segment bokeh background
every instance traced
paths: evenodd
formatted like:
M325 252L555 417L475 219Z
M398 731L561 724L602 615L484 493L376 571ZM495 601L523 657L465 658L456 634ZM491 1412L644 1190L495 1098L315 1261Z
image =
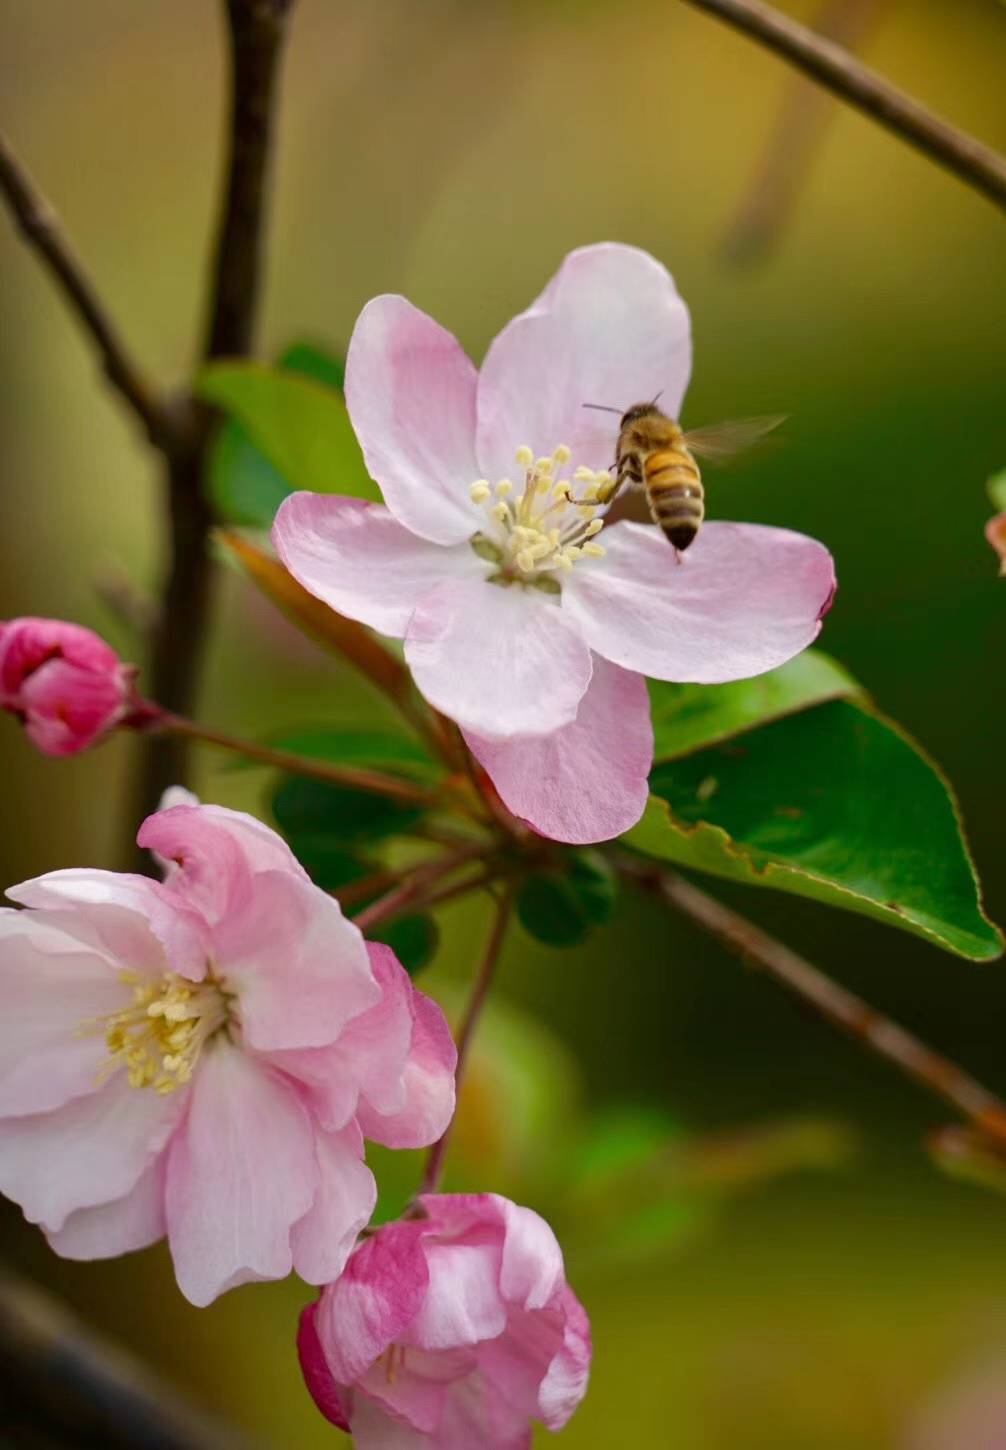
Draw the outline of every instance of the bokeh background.
M803 185L760 255L738 257L737 236L784 105L811 129L789 70L740 37L668 0L299 0L284 78L261 352L269 357L296 337L343 347L362 303L379 291L401 291L453 328L474 355L542 286L567 248L610 237L643 245L669 264L693 311L697 358L685 422L787 411L785 445L714 482L712 513L804 528L833 548L842 586L822 640L945 767L957 788L993 917L1006 918L1003 710L1006 591L982 536L985 476L1003 465L1004 264L1000 217L987 202L860 116L831 103ZM947 1177L928 1160L923 1139L946 1114L720 951L643 900L627 899L586 950L552 952L515 933L469 1085L451 1183L502 1189L544 1211L564 1236L570 1275L593 1316L597 1352L591 1395L564 1435L568 1447L673 1446L677 1450L975 1450L1006 1444L1006 1199ZM220 157L223 45L218 6L203 0L0 0L0 115L88 262L135 348L161 377L182 377L191 363ZM160 523L156 468L49 283L0 218L0 613L76 617L134 656L140 645L102 599L127 587L143 599L158 577ZM298 1282L239 1290L205 1312L182 1302L161 1248L113 1264L63 1265L9 1209L0 1215L1 1254L269 1447L336 1444L301 1388L293 1350L293 1318L309 1293ZM882 926L791 898L714 888L1006 1092L1006 967L965 963ZM204 719L245 733L312 721L374 723L379 711L364 687L292 633L235 575L224 573L201 707ZM11 721L0 720L3 883L66 865L122 860L131 741L64 763L36 759ZM881 0L860 15L865 58L969 130L1003 146L1006 10L989 0ZM451 1007L471 973L485 922L471 903L443 910L444 949L422 983ZM197 785L207 798L262 811L268 777L230 769L201 754ZM417 1163L382 1164L388 1202L406 1190Z

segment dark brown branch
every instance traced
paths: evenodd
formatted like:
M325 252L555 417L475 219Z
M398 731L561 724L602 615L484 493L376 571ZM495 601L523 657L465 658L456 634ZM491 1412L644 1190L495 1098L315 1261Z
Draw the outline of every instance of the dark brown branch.
M172 410L133 360L85 270L62 231L55 210L36 187L6 138L0 133L0 187L22 236L50 271L96 348L108 379L138 416L152 442L163 451L173 447L177 430Z
M161 1382L122 1348L102 1339L59 1304L22 1279L0 1269L0 1416L3 1444L25 1446L101 1447L106 1450L253 1450L251 1442L234 1429L190 1406L173 1388Z
M278 66L293 0L225 0L230 44L231 101L225 194L216 246L203 357L247 355L251 348L258 306L268 166ZM191 401L186 404L189 426L189 448L169 462L168 511L171 549L159 623L153 639L148 691L162 706L186 715L192 712L208 627L212 581L208 539L212 520L204 492L204 461L211 425L209 413ZM188 743L182 736L153 736L147 744L133 817L138 820L155 808L166 786L186 780L188 769Z
M829 1021L951 1106L1002 1147L1006 1147L1006 1104L952 1061L938 1053L893 1020L876 1011L867 1002L830 979L825 973L739 914L678 875L625 858L620 863L625 872L657 892L669 904L752 965L764 971Z
M460 1092L470 1047L494 978L510 917L513 897L508 889L499 900L483 959L456 1036L458 1057L455 1075L456 1091ZM430 1149L418 1194L437 1192L442 1176L453 1127L456 1120L456 1114L441 1137Z
M684 0L689 4L714 15L784 58L845 101L862 111L1001 206L1006 208L1006 160L988 146L955 127L867 67L840 46L824 38L760 0Z
M230 131L226 194L218 233L204 354L207 359L225 356L244 356L251 352L263 246L263 219L278 64L293 0L226 0L231 56Z

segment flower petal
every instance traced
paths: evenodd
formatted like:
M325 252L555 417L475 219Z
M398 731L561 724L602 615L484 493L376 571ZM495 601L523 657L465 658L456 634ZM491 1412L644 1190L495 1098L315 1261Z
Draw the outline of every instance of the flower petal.
M282 871L265 871L254 876L254 888L241 912L232 911L219 923L214 936L216 966L222 983L237 995L244 1039L257 1051L318 1047L332 1043L349 1020L379 1001L381 993L371 971L364 941L358 929L342 915L338 902L309 881Z
M286 1277L292 1269L291 1229L310 1209L318 1184L310 1121L293 1088L235 1048L219 1040L205 1049L193 1082L188 1117L172 1143L168 1164L166 1195L168 1235L179 1287L192 1304L203 1307L227 1289L246 1282Z
M86 951L80 943L31 911L0 910L0 1116L45 1113L74 1098L94 1091L107 1050L100 1027L84 1034L82 1025L120 1010L130 996L103 955Z
M451 1240L441 1243L432 1234L423 1241L429 1273L429 1286L421 1306L402 1340L428 1350L440 1350L471 1346L502 1333L506 1325L506 1308L499 1289L500 1244L491 1240L467 1243Z
M121 1071L101 1088L48 1113L0 1120L0 1192L20 1204L27 1218L57 1232L74 1211L112 1202L128 1194L151 1162L163 1149L175 1128L185 1104L185 1092L164 1095L129 1087Z
M355 1124L351 1124L337 1134L315 1133L315 1147L319 1185L314 1202L306 1215L294 1225L291 1236L295 1270L300 1278L311 1284L323 1284L335 1280L343 1270L359 1233L369 1221L376 1205L377 1189L373 1175L364 1162L362 1135Z
M832 556L821 544L801 534L770 527L719 522L707 523L678 566L668 543L657 528L623 521L604 531L606 557L575 568L563 593L562 608L597 653L626 668L663 680L712 684L756 676L787 661L813 641L836 588Z
M52 1249L66 1259L91 1260L116 1256L144 1248L160 1240L166 1232L164 1208L164 1184L166 1155L162 1155L146 1169L130 1192L120 1199L71 1213L61 1230L48 1232L46 1236Z
M691 370L690 316L667 270L650 255L634 247L607 242L571 252L540 297L505 327L490 347L479 377L477 449L482 472L494 479L512 471L515 447L527 443L536 454L549 454L560 442L573 448L574 462L595 468L606 468L613 462L619 418L583 408L589 402L622 410L659 394L661 408L677 417Z
M478 475L475 454L476 369L453 336L400 295L382 295L369 302L358 318L348 349L345 386L347 407L369 470L396 519L415 534L440 544L460 543L472 533L468 488Z
M543 836L571 844L586 844L615 838L640 820L648 795L648 778L653 756L653 736L646 679L596 656L590 686L580 702L575 721L552 734L530 739L492 741L465 731L466 743L489 775L505 806Z
M278 555L299 584L339 613L363 623L388 636L403 638L412 612L421 597L448 576L485 576L486 565L465 542L447 549L409 532L387 509L350 499L300 492L285 499L276 516L272 535ZM473 515L468 522L467 537L476 531L478 521Z
M410 979L387 948L383 948L393 959L398 970L400 991L409 993L409 1005L413 1021L411 1039L402 1077L404 1091L402 1104L393 1111L384 1111L372 1088L366 1088L358 1108L358 1121L365 1137L393 1148L414 1148L426 1146L437 1140L446 1129L454 1114L457 1050L442 1010L434 1001L413 987ZM376 944L370 944L372 959Z
M340 1429L349 1432L350 1426L340 1393L327 1362L316 1325L318 1303L312 1303L305 1307L300 1316L297 1338L297 1349L301 1370L308 1390L321 1414Z
M566 1320L563 1346L552 1361L539 1393L539 1414L542 1421L550 1430L557 1431L565 1425L586 1394L592 1351L590 1326L587 1314L571 1289L567 1285L562 1292L562 1305Z
M205 975L209 939L205 921L185 903L172 898L159 883L139 875L84 868L70 868L49 873L7 889L6 896L22 905L60 913L63 928L104 951L112 961L127 969L159 974L169 968L196 981Z
M427 1229L419 1220L387 1224L357 1247L341 1276L323 1290L315 1322L335 1382L348 1385L361 1378L373 1362L393 1343L399 1341L418 1312L427 1291L430 1276L422 1243Z
M591 678L590 652L551 597L534 590L493 585L481 580L451 580L429 591L418 604L407 629L405 655L418 687L430 703L466 729L491 738L545 734L572 722Z
M212 924L232 910L241 910L250 889L250 876L265 870L284 871L301 880L310 879L280 835L248 814L194 801L163 806L144 821L137 836L138 844L152 851L164 870L166 891L188 903Z

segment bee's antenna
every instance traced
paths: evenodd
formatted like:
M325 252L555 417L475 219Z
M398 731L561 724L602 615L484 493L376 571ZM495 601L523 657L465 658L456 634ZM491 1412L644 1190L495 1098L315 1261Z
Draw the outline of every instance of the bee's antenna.
M581 405L585 408L621 414L623 410L619 408L613 407L606 405L601 405L589 403L585 403Z
M663 389L661 389L655 396L652 401L652 405L656 405L662 395Z

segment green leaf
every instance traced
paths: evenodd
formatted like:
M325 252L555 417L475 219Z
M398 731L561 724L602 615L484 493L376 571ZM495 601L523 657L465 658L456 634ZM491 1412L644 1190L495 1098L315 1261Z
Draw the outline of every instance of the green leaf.
M284 370L298 373L326 386L341 394L344 393L345 375L345 364L342 358L308 342L300 341L287 346L279 360L279 367Z
M857 693L860 688L842 666L820 651L809 649L781 667L755 678L722 685L679 685L656 681L649 682L657 762L679 757L827 700Z
M269 526L281 502L292 490L293 486L274 463L258 448L242 425L230 417L218 431L210 450L207 477L209 495L217 517L232 523L262 528ZM302 375L342 395L345 368L341 360L308 343L295 343L285 350L277 363L280 370Z
M1006 469L1002 469L988 479L987 486L988 495L994 507L1000 512L1006 512Z
M383 839L407 831L421 818L421 809L369 792L291 776L285 779L274 794L272 808L275 819L298 856L306 839L317 847L319 841L329 838L340 851L359 844Z
M304 757L391 771L425 781L433 781L443 774L443 767L433 761L420 744L407 736L373 731L353 731L321 727L283 732L269 739L270 746Z
M368 930L368 936L374 940L384 942L392 949L408 973L412 975L422 969L434 957L440 938L439 929L431 916L426 914L403 917Z
M651 779L651 798L641 822L623 839L648 855L747 884L775 888L852 910L908 930L951 952L975 960L995 959L1004 948L1001 934L982 912L976 877L949 786L936 767L897 726L866 709L846 701L835 701L762 727L731 744L717 746L656 768Z
M379 869L378 864L367 860L350 849L340 845L330 836L323 833L304 832L292 838L291 849L314 883L326 892L336 892L349 884L372 875Z
M540 942L556 947L573 946L582 941L594 926L601 924L610 917L616 895L616 879L608 863L595 851L575 851L564 856L562 867L533 873L524 880L517 895L517 914L526 931Z
M268 507L279 485L287 492L301 489L375 500L381 498L378 488L369 478L342 397L334 389L300 373L251 363L221 362L204 368L195 382L198 396L222 410L237 423L274 471L270 474L257 467L248 495L243 494L242 477L237 471L245 457L232 441L214 449L210 470L210 488L215 501L229 518L228 508L238 508L242 522L269 523L272 516L250 515Z

